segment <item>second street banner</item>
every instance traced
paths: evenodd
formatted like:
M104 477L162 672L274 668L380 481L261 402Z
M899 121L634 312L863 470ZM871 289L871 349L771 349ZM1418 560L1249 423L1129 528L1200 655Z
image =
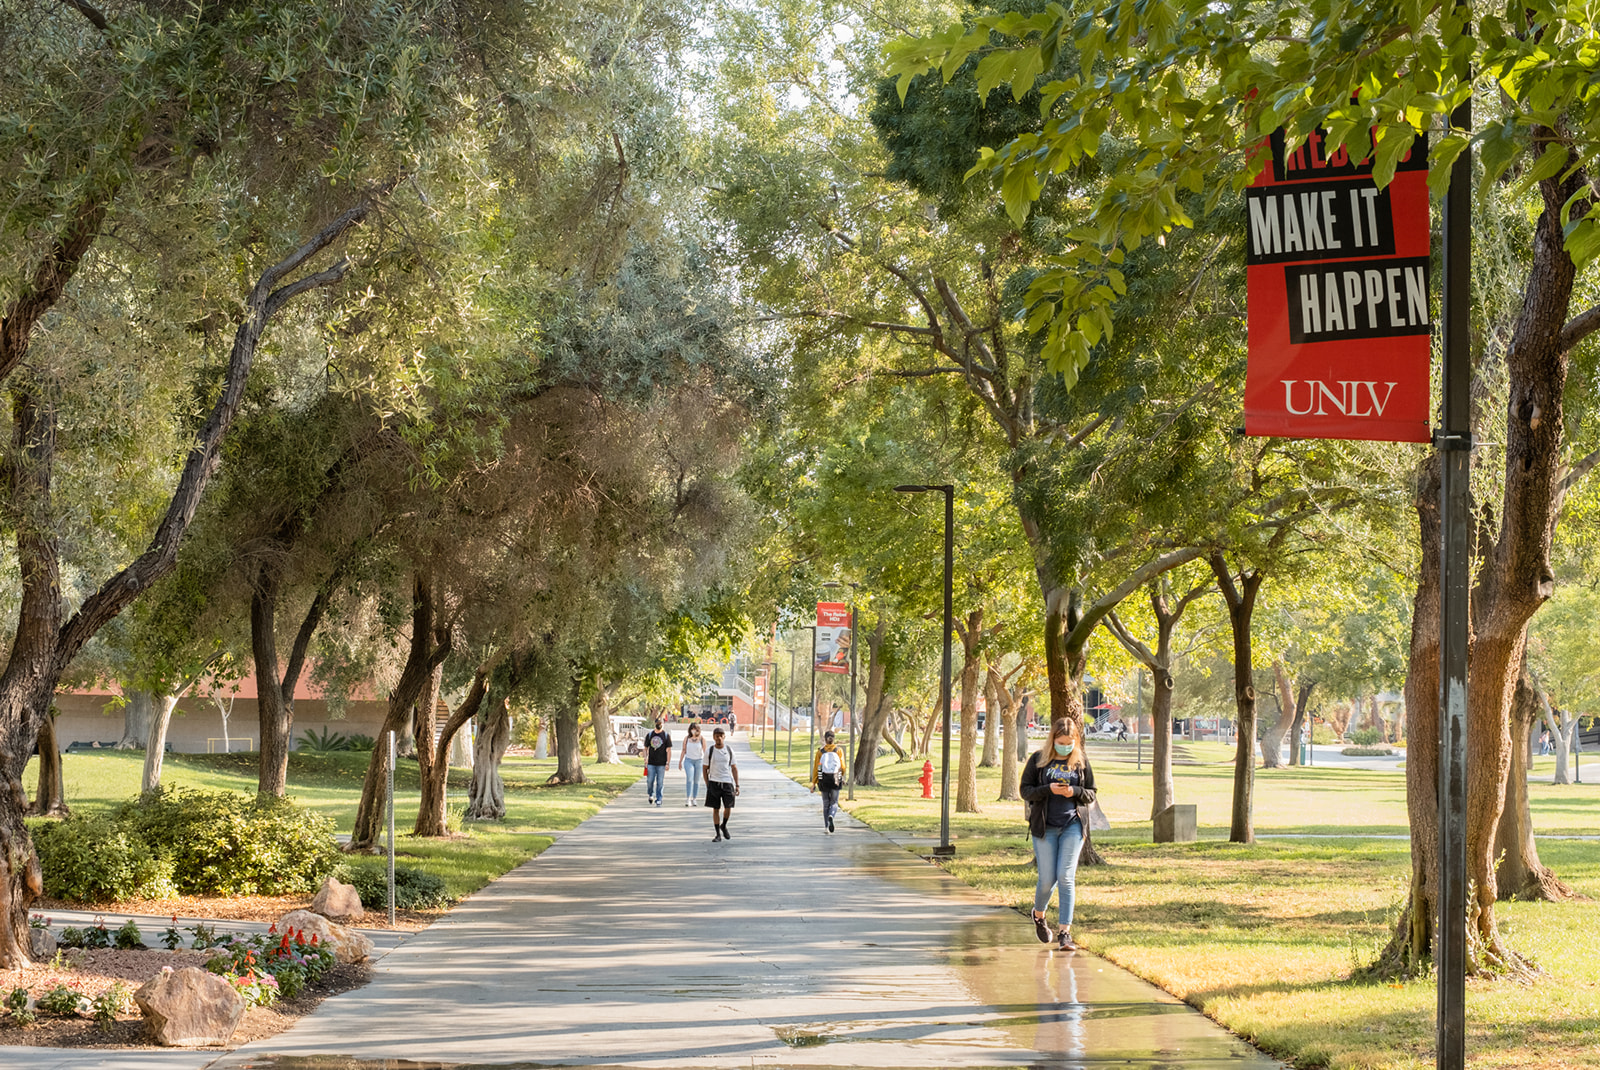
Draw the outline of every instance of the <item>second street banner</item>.
M817 620L814 671L847 674L850 666L850 652L852 640L851 616L848 604L844 603L818 602L817 607Z
M1389 186L1379 190L1371 176L1371 159L1356 161L1343 149L1329 150L1320 128L1303 144L1288 151L1282 130L1272 136L1270 162L1246 193L1248 316L1248 368L1245 401L1245 429L1250 435L1429 442L1431 323L1429 300L1430 239L1426 139L1417 138Z

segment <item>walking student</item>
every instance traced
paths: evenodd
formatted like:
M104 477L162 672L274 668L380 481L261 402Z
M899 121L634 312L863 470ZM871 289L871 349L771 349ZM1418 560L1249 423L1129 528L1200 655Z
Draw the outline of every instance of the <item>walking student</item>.
M1093 772L1085 757L1080 725L1067 719L1057 719L1044 746L1028 758L1021 775L1020 791L1028 810L1028 823L1037 862L1038 876L1032 917L1039 940L1048 944L1053 936L1045 915L1053 891L1059 891L1057 947L1063 950L1078 950L1071 938L1077 868L1088 820L1082 809L1096 801Z
M824 733L824 743L814 757L811 790L814 794L820 789L822 793L823 813L826 833L832 834L835 830L834 815L838 805L839 794L844 782L842 753L834 742L835 734L832 730Z
M685 774L685 806L693 806L698 802L701 787L703 760L705 756L706 745L698 723L691 723L687 729L687 735L680 754L679 767Z
M664 731L664 720L660 717L656 717L654 730L647 735L645 740L646 750L647 802L657 807L661 806L664 787L666 770L669 764L672 741L670 734Z
M738 770L731 747L726 744L724 729L719 726L713 729L713 745L707 753L704 770L706 782L706 806L713 810L714 842L732 839L727 827L739 788Z

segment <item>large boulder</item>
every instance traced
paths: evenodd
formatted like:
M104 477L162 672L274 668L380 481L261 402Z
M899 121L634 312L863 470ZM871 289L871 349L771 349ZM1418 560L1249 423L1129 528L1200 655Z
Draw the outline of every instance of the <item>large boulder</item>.
M157 1044L174 1047L202 1047L227 1045L246 1009L246 1001L224 978L197 967L186 967L159 975L136 991L134 998L146 1021L148 1030Z
M354 886L340 882L330 875L316 894L310 906L311 911L329 918L361 918L365 913L359 894Z
M277 926L279 933L287 933L293 930L303 930L305 939L309 941L315 936L319 943L332 947L337 962L343 964L359 962L368 958L374 950L374 943L365 935L337 924L319 914L306 910L295 910L287 913L278 920Z

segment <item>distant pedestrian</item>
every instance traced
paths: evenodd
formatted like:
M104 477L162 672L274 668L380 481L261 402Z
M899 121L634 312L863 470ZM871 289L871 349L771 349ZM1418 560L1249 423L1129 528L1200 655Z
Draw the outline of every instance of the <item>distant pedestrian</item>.
M834 744L835 732L829 731L824 734L824 744L814 756L811 790L813 794L820 789L822 793L823 813L826 832L831 834L835 831L834 816L837 809L840 790L844 783L843 760L842 751Z
M669 764L672 741L670 734L665 731L663 718L657 716L654 729L646 737L647 802L658 807L662 804L666 770Z
M701 789L703 760L705 756L706 745L698 723L691 723L687 729L687 735L680 756L679 767L685 774L685 806L693 806L698 802Z
M713 745L707 754L704 772L706 783L706 806L713 810L714 842L732 838L726 826L740 788L737 766L731 748L726 744L724 728L719 726L713 729Z
M1043 747L1028 758L1021 775L1020 792L1028 807L1028 821L1038 869L1033 918L1039 941L1048 943L1053 937L1045 915L1053 891L1059 891L1057 946L1062 950L1077 950L1070 934L1074 911L1076 869L1085 837L1086 817L1080 809L1095 802L1093 771L1084 755L1081 729L1077 722L1062 718L1055 721Z
M1551 754L1551 735L1548 729L1541 731L1540 742L1540 755L1545 756Z

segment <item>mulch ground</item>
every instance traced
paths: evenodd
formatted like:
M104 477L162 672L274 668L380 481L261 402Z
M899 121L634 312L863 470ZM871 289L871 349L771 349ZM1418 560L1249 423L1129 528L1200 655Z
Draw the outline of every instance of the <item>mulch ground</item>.
M132 914L162 917L176 915L181 919L194 918L273 922L289 911L309 908L310 898L306 896L248 896L226 897L182 896L164 900L134 900L88 906L84 904L44 898L37 900L29 909L30 914L48 914L53 910L97 910L109 914ZM396 915L395 931L418 931L443 916L447 911L400 911ZM388 929L386 911L369 911L352 925L357 928ZM147 940L158 934L146 934Z
M41 964L21 970L0 970L0 985L7 991L26 985L36 996L56 984L65 984L91 998L120 981L134 989L160 974L163 967L203 966L214 952L150 950L73 950L63 951L64 965ZM0 1020L0 1044L28 1046L91 1048L155 1047L146 1034L146 1025L136 1011L105 1026L85 1018L40 1015L32 1024L17 1025L8 1017ZM272 1007L248 1007L227 1048L281 1033L329 996L360 987L370 980L373 968L367 963L332 966L319 981L294 999L282 1000Z

